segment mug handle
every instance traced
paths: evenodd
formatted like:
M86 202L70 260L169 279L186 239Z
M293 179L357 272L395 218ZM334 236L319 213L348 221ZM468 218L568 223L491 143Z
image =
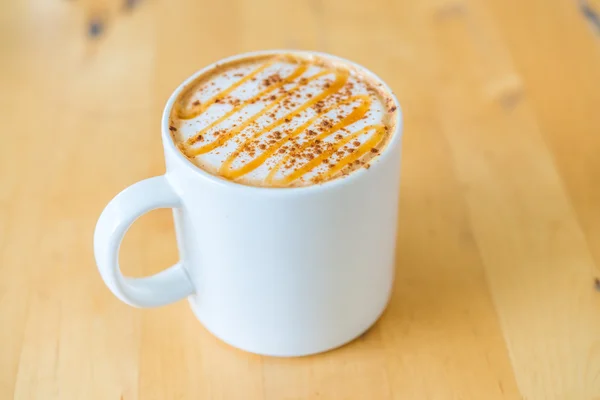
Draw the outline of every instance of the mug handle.
M157 176L138 182L127 188L113 198L103 211L97 223L94 236L94 250L97 266L102 278L111 291L122 301L134 307L152 307L168 304L193 294L195 290L182 261L152 276L141 278L128 278L123 276L119 268L118 257L120 247L123 237L133 222L139 217L147 212L159 208L176 208L181 206L181 199L174 191L165 176Z

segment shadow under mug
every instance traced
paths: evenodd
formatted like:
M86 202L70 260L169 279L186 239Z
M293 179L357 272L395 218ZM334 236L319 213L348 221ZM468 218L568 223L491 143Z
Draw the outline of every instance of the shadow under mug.
M164 305L187 297L195 315L208 330L228 344L253 353L278 356L298 356L322 352L345 344L363 333L380 317L388 302L393 282L400 165L402 123L398 101L393 98L398 108L396 129L382 153L372 161L369 169L359 169L346 177L311 186L292 188L270 188L246 186L218 178L193 165L175 146L169 132L169 117L171 108L181 91L191 82L214 66L213 64L195 74L178 87L167 102L162 119L162 139L166 162L166 173L134 184L117 195L106 207L100 217L95 230L94 248L97 265L104 282L119 299L135 307L150 307ZM155 275L143 278L127 278L121 274L118 263L119 248L124 235L131 224L144 213L157 208L172 208L180 257L179 262ZM376 76L361 66L327 54L292 51L272 51L238 55L222 61L228 61L272 53L315 55L353 66L391 93L390 89Z

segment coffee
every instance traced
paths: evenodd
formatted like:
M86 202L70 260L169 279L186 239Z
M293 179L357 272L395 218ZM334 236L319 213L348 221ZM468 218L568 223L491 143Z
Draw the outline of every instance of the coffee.
M355 66L319 55L299 53L278 53L236 60L218 64L186 86L179 95L170 113L170 129L175 144L186 157L203 170L220 177L246 185L268 187L290 187L317 184L348 175L362 168L367 168L384 149L394 132L398 112L393 97L380 82Z

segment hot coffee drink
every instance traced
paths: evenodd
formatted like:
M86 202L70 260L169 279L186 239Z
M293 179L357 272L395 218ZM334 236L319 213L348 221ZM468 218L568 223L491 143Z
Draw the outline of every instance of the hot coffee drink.
M201 70L180 85L168 99L160 122L167 172L132 184L112 199L100 216L94 235L94 253L103 281L120 300L137 307L161 306L186 297L199 321L215 336L236 347L259 354L284 357L314 354L338 347L361 335L381 316L390 299L394 280L401 155L402 122L398 102L388 87L369 71L348 61L324 54L274 51L237 55ZM180 259L172 266L150 277L124 278L119 265L120 243L133 221L153 209L172 207Z
M320 55L299 53L277 53L221 63L198 77L184 88L171 109L169 130L176 145L185 156L200 168L219 177L246 185L266 187L288 187L312 185L343 177L370 166L384 150L394 132L398 113L392 94L375 78L359 67Z

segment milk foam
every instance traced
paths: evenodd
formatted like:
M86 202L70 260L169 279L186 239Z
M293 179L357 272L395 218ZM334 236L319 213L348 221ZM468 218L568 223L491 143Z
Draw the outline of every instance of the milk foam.
M282 55L276 55L219 66L186 87L173 107L170 120L173 138L183 153L199 167L219 176L245 184L261 186L302 186L337 178L369 164L382 150L393 129L394 104L391 98L376 85L346 66Z

